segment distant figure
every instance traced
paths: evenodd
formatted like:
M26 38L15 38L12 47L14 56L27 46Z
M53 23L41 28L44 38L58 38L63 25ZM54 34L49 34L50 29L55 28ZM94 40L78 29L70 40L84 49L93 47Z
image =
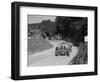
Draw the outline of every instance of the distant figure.
M69 52L72 52L72 46L73 45L69 44Z
M66 51L66 55L69 57L70 56L69 53L69 49L67 47Z
M65 51L65 56L69 56L68 49L68 47L67 49L65 45L64 50L65 50L64 53Z
M64 50L64 46L61 46L61 56L64 56L65 55Z
M67 56L70 56L70 54L72 51L72 46L73 45L69 44L67 50Z
M56 56L60 55L60 52L59 47L56 47L55 53L55 57Z

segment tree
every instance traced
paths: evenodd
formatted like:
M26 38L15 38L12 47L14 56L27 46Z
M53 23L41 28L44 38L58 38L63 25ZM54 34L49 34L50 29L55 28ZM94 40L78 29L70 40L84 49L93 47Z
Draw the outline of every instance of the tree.
M74 43L84 42L84 36L88 35L87 34L87 18L85 17L67 17L57 16L56 19L56 26L57 30L63 37L63 39L67 41L68 40L72 41Z

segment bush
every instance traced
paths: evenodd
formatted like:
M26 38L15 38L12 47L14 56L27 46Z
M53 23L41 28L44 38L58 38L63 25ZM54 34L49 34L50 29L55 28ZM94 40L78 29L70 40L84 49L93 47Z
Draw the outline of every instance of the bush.
M70 63L71 64L87 64L88 62L88 48L87 43L82 44L79 48L79 51L75 57L74 57Z

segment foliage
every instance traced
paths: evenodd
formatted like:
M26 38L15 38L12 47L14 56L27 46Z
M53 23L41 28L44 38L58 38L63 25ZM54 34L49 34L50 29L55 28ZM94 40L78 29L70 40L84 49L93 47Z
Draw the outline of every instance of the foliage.
M87 43L85 43L83 44L79 47L79 51L75 57L74 57L70 63L71 64L87 64L88 62L88 53L86 52L88 52L87 48L88 50Z
M84 42L84 36L88 35L87 34L87 18L85 17L63 17L60 16L56 17L56 25L57 31L64 37L62 38L68 41L69 40L73 42L73 44L76 44L80 42Z
M40 23L30 24L28 24L28 29L31 30L38 29L44 32L55 32L56 30L55 22L53 22L49 20L44 20Z

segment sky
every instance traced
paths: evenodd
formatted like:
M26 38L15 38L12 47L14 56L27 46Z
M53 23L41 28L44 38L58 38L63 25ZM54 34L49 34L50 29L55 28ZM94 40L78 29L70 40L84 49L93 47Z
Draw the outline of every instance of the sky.
M56 16L43 15L28 15L28 24L37 23L39 23L43 20L48 20L55 21Z

